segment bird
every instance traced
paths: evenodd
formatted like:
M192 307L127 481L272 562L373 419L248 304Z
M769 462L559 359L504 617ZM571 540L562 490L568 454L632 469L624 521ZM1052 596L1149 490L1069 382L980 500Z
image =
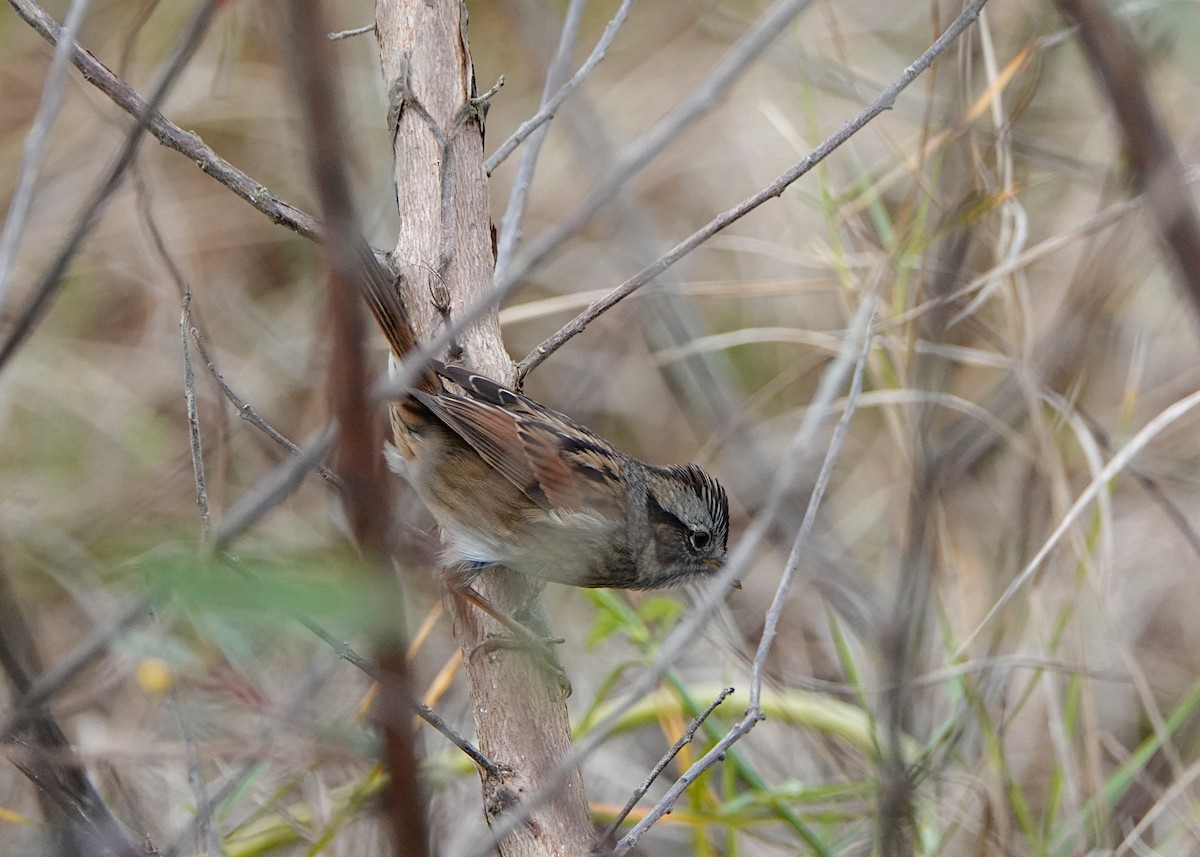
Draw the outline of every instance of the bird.
M724 563L729 532L729 498L719 482L697 464L657 466L624 453L591 429L503 384L458 365L427 359L406 393L391 404L392 441L387 455L393 468L403 473L437 522L443 544L442 563L463 587L490 567L503 566L538 582L549 581L580 587L654 590L713 577ZM367 248L364 259L370 271L360 280L366 303L388 342L394 367L417 353L418 341L399 284Z

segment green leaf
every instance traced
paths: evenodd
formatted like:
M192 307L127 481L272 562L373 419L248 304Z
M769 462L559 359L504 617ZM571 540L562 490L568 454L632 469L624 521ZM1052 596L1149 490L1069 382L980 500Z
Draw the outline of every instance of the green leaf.
M606 610L601 606L598 612L586 639L586 645L590 650L594 650L605 640L621 629L624 623L621 617L614 612Z
M678 601L664 597L655 597L645 601L638 609L638 615L646 625L660 625L659 630L668 630L676 624L682 612L682 608Z

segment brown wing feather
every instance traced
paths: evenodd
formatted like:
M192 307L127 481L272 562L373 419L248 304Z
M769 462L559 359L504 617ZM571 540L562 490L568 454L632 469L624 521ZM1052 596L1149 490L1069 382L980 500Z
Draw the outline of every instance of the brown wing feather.
M597 490L597 486L579 478L579 473L574 469L572 461L563 454L562 435L553 426L539 420L518 420L518 433L522 442L524 455L533 471L544 494L554 503L555 507L567 510L578 510L597 507L604 499Z
M446 393L435 396L414 390L415 397L446 425L461 437L489 464L540 506L547 509L552 508L549 499L541 490L537 478L524 454L513 416L504 409Z
M443 422L465 440L488 463L537 504L548 511L558 510L575 511L589 509L613 517L619 517L620 503L614 492L619 483L620 465L616 455L603 440L588 433L583 443L579 444L577 431L570 434L578 439L568 448L564 446L564 433L557 423L565 419L510 390L497 386L504 394L504 406L448 393L434 396L416 391L415 396Z
M605 441L587 430L560 434L560 457L572 475L571 488L580 498L580 503L613 520L625 519L624 467L621 455Z

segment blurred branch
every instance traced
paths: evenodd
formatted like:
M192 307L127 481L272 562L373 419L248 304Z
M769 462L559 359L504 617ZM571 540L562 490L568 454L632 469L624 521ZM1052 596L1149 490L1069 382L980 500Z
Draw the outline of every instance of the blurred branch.
M1141 470L1130 465L1127 470L1155 504L1159 507L1188 544L1196 558L1200 561L1200 535L1178 506L1169 496L1157 480ZM1101 426L1099 422L1083 409L1076 405L1076 411L1085 422L1105 453L1111 454L1113 450L1113 442L1109 433Z
M301 451L278 465L254 486L234 502L216 528L212 544L213 551L219 550L241 534L298 489L308 471L316 467L318 462L332 449L339 427L334 423L329 423L318 433L304 444Z
M306 679L298 683L288 699L279 708L277 717L267 718L260 734L260 749L253 753L242 756L239 765L225 775L225 782L210 795L209 806L226 808L260 771L265 759L270 758L273 743L278 739L278 724L291 722L317 697L320 690L338 668L336 662L318 670L312 670ZM170 845L163 852L163 857L175 857L184 852L192 854L188 846L199 834L202 827L210 821L198 812L170 841ZM235 853L232 842L244 828L240 826L222 841L227 854ZM253 854L266 853L260 849Z
M419 716L450 741L488 775L499 776L501 772L496 764L490 760L456 731L439 715L430 707L419 701L414 701L414 706ZM309 617L297 615L297 620L330 646L339 657L356 667L366 675L378 682L380 678L380 672L376 666L353 649L348 643L339 639Z
M1176 402L1159 413L1139 431L1110 459L1101 472L1094 477L1080 494L1054 530L1030 561L1009 585L970 634L966 637L953 654L952 661L960 658L999 612L1033 576L1073 523L1098 495L1157 435L1170 428L1190 411L1200 404L1200 393L1194 393Z
M1161 239L1174 262L1182 289L1191 300L1196 321L1200 321L1200 221L1185 179L1185 170L1164 123L1147 90L1141 58L1130 35L1112 14L1097 0L1055 0L1061 14L1077 25L1080 39L1102 89L1109 101L1121 132L1123 147L1136 188L1146 195L1146 202L1158 227Z
M335 426L330 424L302 450L298 449L295 456L282 463L235 503L218 527L213 542L215 552L239 536L269 511L284 501L299 485L308 470L317 467L316 462L328 452L335 438ZM296 614L296 619L330 646L336 654L377 681L380 676L379 670L347 644L307 616ZM417 713L472 759L482 770L495 773L496 766L454 730L435 712L419 702L414 702ZM250 574L240 564L235 563L240 572ZM141 604L142 613L147 608Z
M518 363L518 380L523 379L549 356L610 308L656 277L717 233L769 200L781 195L786 188L822 161L879 114L892 107L897 96L906 88L975 21L987 0L973 0L934 43L866 108L846 123L811 153L779 176L776 180L734 207L720 214L664 255L598 301L538 346Z
M179 685L173 678L167 691L168 706L178 726L186 760L188 783L195 801L196 821L196 838L210 857L221 857L221 847L213 822L213 802L201 769L199 751Z
M5 719L0 721L0 741L5 741L17 730L27 724L46 703L106 651L120 633L147 615L150 608L149 601L140 601L129 605L108 625L95 631L85 640L63 657L49 670L28 684Z
M76 252L97 222L105 206L135 161L146 131L152 123L154 116L206 33L217 6L216 0L203 0L195 8L172 49L149 99L136 114L137 122L128 130L118 156L83 206L64 243L32 292L32 296L18 315L7 339L0 348L0 372L40 320L57 290ZM26 0L10 0L21 13Z
M11 761L36 787L46 820L60 839L52 845L66 853L109 853L122 857L141 857L144 849L107 807L57 720L45 705L45 699L33 703L36 681L32 678L39 661L33 635L19 604L7 572L0 565L0 662L17 697L16 709L0 731L0 745L16 745L17 751L9 751ZM24 714L23 722L13 725L18 714Z
M340 71L330 49L318 0L293 0L286 12L288 58L302 115L309 157L326 230L322 247L329 270L329 318L333 342L328 378L333 412L340 429L337 439L337 471L346 485L341 497L357 544L380 576L392 582L394 627L375 644L380 692L373 718L382 738L382 756L390 780L382 799L383 814L391 830L394 853L419 857L428 853L424 800L419 782L413 732L409 724L410 698L404 642L403 607L392 571L388 549L392 504L383 467L380 413L368 393L369 381L363 335L360 279L371 274L364 268L365 242L361 236L345 170L348 157L344 147L338 101Z

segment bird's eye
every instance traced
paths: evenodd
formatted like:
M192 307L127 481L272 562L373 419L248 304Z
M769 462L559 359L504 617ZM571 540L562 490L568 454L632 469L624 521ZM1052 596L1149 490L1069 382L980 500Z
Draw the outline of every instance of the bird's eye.
M708 547L712 538L709 531L702 529L697 529L690 532L689 536L692 547L698 550L702 550Z

